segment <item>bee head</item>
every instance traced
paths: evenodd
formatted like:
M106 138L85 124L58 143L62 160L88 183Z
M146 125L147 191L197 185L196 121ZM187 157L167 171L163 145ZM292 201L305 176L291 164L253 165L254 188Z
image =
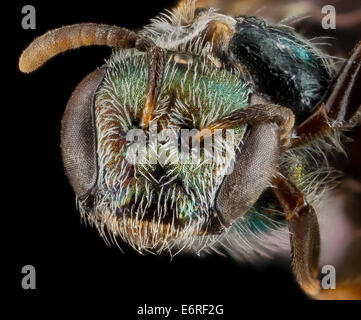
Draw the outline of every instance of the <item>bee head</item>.
M185 247L200 250L216 239L219 233L247 210L264 187L261 179L253 179L251 184L244 184L246 194L240 195L232 184L250 163L259 166L259 157L248 156L240 161L235 154L240 153L248 127L246 123L225 130L213 124L248 105L250 93L248 84L243 81L238 69L224 69L217 59L207 54L199 54L192 51L160 49L150 40L125 29L103 25L82 24L62 28L52 31L35 40L23 53L19 62L20 69L25 72L32 72L57 53L86 44L105 44L118 48L104 66L88 75L77 87L70 98L63 117L61 138L63 159L66 173L78 199L78 206L83 218L95 226L104 238L113 240L120 238L139 251L161 252L165 250L173 251ZM255 131L251 143L262 141L260 131ZM272 128L271 142L277 141L277 131ZM231 175L234 165L237 169L236 175ZM230 206L232 202L240 204L237 208ZM237 199L244 199L244 206Z
M176 52L167 52L163 81L150 124L145 128L140 125L146 101L148 65L146 55L135 50L115 52L105 66L93 72L80 83L69 100L63 119L62 140L63 158L67 174L79 201L79 207L83 217L95 225L103 236L119 237L140 251L145 250L157 251L192 244L212 241L224 227L214 207L216 193L224 177L233 165L236 151L246 132L246 125L229 132L221 132L200 138L197 134L202 128L235 110L247 106L249 92L246 84L241 81L236 73L219 69L209 58Z

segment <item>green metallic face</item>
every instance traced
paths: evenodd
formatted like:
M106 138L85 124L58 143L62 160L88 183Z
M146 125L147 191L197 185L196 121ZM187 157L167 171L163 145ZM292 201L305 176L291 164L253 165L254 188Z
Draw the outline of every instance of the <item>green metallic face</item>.
M208 58L188 56L187 62L179 61L179 55L168 51L162 88L156 107L153 121L147 130L142 130L139 125L146 98L147 80L147 69L146 56L132 50L126 53L116 53L108 63L106 76L97 93L95 110L98 146L99 177L95 211L102 215L103 220L118 226L120 236L137 248L153 249L171 238L176 242L187 240L193 236L207 233L213 226L215 218L212 210L215 194L224 176L234 160L234 153L242 140L246 129L245 125L232 130L231 136L226 132L222 132L200 143L197 154L182 146L192 140L187 136L240 108L244 108L248 104L249 90L237 73L218 69ZM145 141L141 159L132 158L133 147L140 137ZM136 132L137 139L129 134Z

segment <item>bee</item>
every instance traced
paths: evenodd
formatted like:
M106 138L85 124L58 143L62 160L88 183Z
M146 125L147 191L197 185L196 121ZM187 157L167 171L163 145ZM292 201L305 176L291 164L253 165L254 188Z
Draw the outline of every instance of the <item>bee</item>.
M335 178L327 162L329 154L341 152L339 141L343 128L350 128L357 123L361 100L360 90L361 41L356 45L341 70L337 73L332 59L285 25L270 25L263 18L252 16L226 16L213 9L197 8L195 1L183 1L172 11L155 19L137 33L121 27L90 23L71 25L52 30L34 40L23 52L19 61L20 70L28 74L59 53L82 46L105 45L115 49L106 63L81 81L70 97L63 116L61 136L62 154L66 174L75 192L81 217L96 228L105 240L116 243L121 239L139 252L161 253L167 251L171 256L183 250L202 252L227 250L230 254L250 258L279 250L291 243L291 264L296 279L304 291L312 297L321 291L318 275L320 236L317 213L314 207ZM128 156L136 143L128 136L134 132L145 141L142 161L131 162ZM191 139L187 152L199 148L198 162L182 161L182 149ZM152 139L153 129L158 132L169 129L175 139L167 135ZM207 141L214 142L210 150L219 156L208 161L206 146ZM186 139L181 135L182 129L192 133ZM234 139L223 139L230 130ZM155 154L164 156L154 161ZM235 147L235 152L226 153Z

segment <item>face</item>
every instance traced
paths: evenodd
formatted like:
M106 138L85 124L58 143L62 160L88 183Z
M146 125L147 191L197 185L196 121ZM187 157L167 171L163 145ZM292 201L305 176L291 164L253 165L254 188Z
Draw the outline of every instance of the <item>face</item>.
M70 116L65 115L63 137L64 162L76 152L81 159L89 159L93 173L84 179L81 173L74 172L74 166L66 167L69 176L79 178L70 180L80 200L80 210L84 216L105 232L104 227L139 250L149 250L158 251L175 246L185 246L206 237L211 242L213 235L221 232L221 224L214 209L215 195L226 174L232 169L236 150L243 140L246 129L245 125L236 128L230 132L220 132L203 139L194 138L200 129L234 111L246 107L249 100L249 90L236 71L220 70L210 59L168 51L162 87L154 117L149 128L143 130L139 124L146 98L147 78L147 63L145 54L132 51L127 53L118 52L110 59L90 94L95 96L89 98L95 105L86 107L93 112L93 118L79 119L78 127L90 127L78 137L73 137L74 130L66 129ZM79 143L90 134L93 138L79 154ZM77 165L78 169L84 171L84 165ZM71 101L68 109L74 109Z

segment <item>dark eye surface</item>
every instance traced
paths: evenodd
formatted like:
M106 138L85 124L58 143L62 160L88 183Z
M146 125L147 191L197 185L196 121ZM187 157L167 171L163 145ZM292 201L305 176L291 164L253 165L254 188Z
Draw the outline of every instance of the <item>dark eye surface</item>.
M273 124L261 124L253 127L250 133L245 140L244 145L237 157L235 162L233 171L225 177L217 193L215 203L215 207L223 222L228 225L250 210L263 191L269 180L269 178L275 171L279 155L279 132L277 127ZM238 183L242 180L242 184Z
M105 74L105 70L101 69L94 71L84 78L74 91L66 107L62 122L61 143L64 166L71 185L78 197L84 196L95 186L97 179L96 131L94 119L94 96Z

